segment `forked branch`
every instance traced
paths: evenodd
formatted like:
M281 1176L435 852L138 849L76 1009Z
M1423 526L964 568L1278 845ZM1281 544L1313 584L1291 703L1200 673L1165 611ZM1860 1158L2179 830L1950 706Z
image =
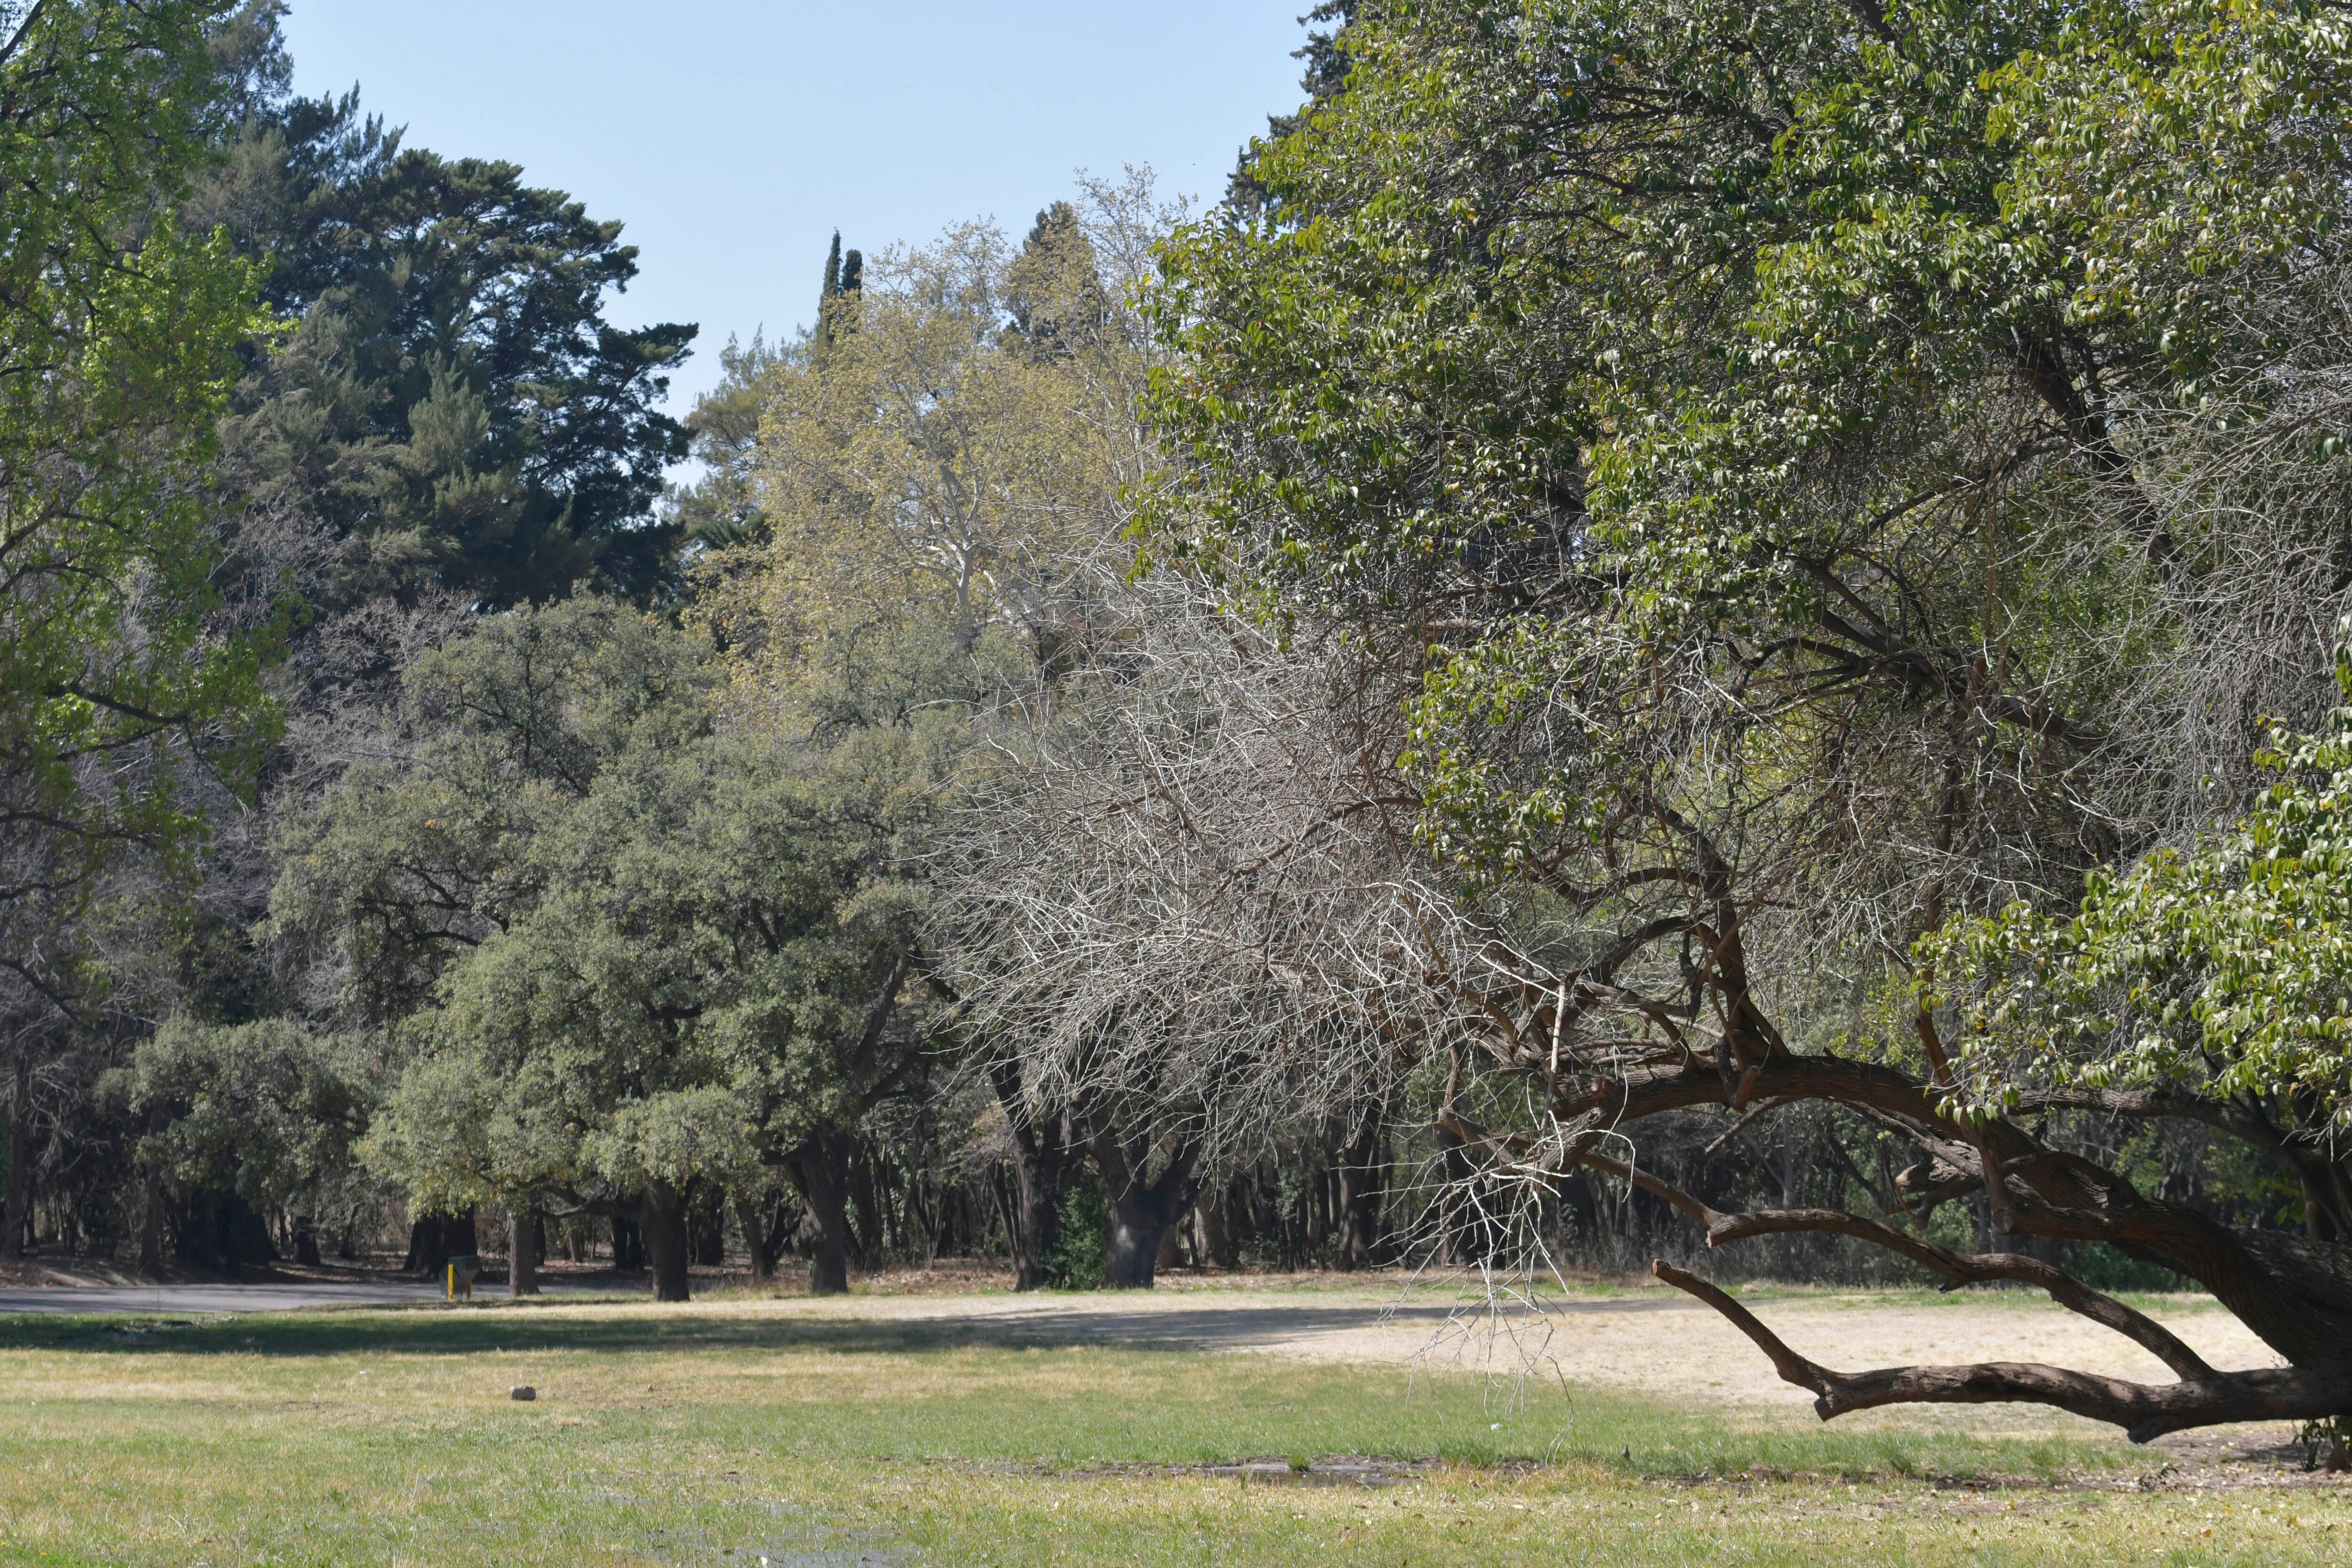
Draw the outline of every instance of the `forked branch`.
M1866 1217L1829 1209L1800 1209L1725 1214L1637 1169L1602 1155L1585 1153L1580 1163L1628 1182L1671 1204L1703 1227L1709 1248L1756 1236L1803 1233L1844 1235L1895 1252L1936 1272L1947 1291L1969 1284L2006 1281L2035 1286L2069 1309L2134 1341L2186 1380L2219 1376L2200 1356L2162 1325L2042 1260L2011 1253L1961 1255Z
M2134 1442L2146 1442L2170 1432L2231 1421L2321 1418L2352 1403L2352 1373L2342 1367L2263 1369L2229 1373L2210 1372L2165 1385L2148 1385L2032 1363L1988 1363L1954 1366L1911 1366L1848 1373L1828 1369L1796 1352L1746 1309L1711 1283L1660 1259L1653 1264L1654 1275L1715 1309L1763 1351L1783 1380L1815 1394L1815 1411L1825 1420L1856 1410L1905 1403L1949 1404L2028 1403L2047 1405L2123 1427Z

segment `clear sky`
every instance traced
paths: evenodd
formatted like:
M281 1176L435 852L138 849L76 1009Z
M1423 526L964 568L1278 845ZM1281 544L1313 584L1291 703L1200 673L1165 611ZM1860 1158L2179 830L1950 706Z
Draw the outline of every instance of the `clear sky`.
M661 6L596 0L296 0L286 22L299 90L311 95L361 86L362 104L435 152L518 162L532 183L570 190L598 217L622 219L640 252L640 277L610 312L622 324L669 320L700 322L697 357L673 381L672 411L682 415L718 374L717 351L730 333L786 332L812 319L826 246L836 226L850 247L927 238L955 219L991 215L1017 237L1041 205L1069 190L1076 169L1114 176L1125 163L1151 164L1165 194L1220 195L1236 151L1272 112L1296 107L1304 0L1020 0L812 5L738 0L674 0Z

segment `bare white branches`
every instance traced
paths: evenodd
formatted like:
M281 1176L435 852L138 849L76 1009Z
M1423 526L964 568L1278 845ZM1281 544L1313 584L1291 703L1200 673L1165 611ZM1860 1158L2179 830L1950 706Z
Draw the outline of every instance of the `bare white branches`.
M1107 584L1092 615L1091 662L1066 685L1055 715L1037 731L1007 741L936 861L943 885L932 928L968 998L970 1026L1013 1047L1037 1104L1075 1105L1105 1097L1147 1107L1223 1147L1252 1146L1284 1127L1375 1098L1464 1021L1441 971L1465 966L1474 942L1412 834L1418 803L1395 774L1396 697L1358 648L1338 638L1283 644L1171 577L1135 585Z

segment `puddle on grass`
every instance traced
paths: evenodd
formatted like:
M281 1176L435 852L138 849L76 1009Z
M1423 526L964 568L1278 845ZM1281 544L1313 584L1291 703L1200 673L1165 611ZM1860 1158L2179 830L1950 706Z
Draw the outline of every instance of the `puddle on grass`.
M723 1564L730 1568L898 1568L908 1560L903 1552L880 1546L848 1543L823 1544L803 1540L791 1544L773 1542L751 1546L735 1546L705 1552L698 1561Z
M1300 1468L1286 1461L1253 1460L1226 1465L1191 1467L1187 1472L1211 1478L1237 1479L1247 1485L1381 1488L1407 1484L1420 1478L1420 1469L1412 1465L1374 1460L1331 1459L1317 1461Z
M1444 1466L1442 1461L1428 1459L1406 1461L1345 1456L1298 1463L1277 1458L1261 1458L1207 1464L1105 1463L1061 1469L1050 1466L1017 1464L986 1467L994 1471L1064 1479L1192 1479L1236 1480L1244 1486L1276 1486L1383 1488L1412 1484Z

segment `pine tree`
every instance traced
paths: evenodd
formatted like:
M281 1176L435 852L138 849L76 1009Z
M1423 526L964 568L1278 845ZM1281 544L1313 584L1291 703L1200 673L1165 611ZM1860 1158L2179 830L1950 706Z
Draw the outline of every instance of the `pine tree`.
M1310 31L1307 44L1292 55L1307 63L1299 85L1308 95L1307 103L1294 113L1269 116L1266 142L1280 142L1304 130L1315 111L1338 99L1344 92L1352 61L1341 41L1355 20L1360 0L1324 0L1298 20L1302 23L1338 23L1328 30ZM1226 205L1237 213L1256 215L1267 206L1269 193L1253 172L1254 149L1244 148L1227 184Z

